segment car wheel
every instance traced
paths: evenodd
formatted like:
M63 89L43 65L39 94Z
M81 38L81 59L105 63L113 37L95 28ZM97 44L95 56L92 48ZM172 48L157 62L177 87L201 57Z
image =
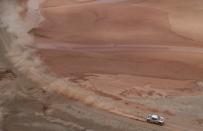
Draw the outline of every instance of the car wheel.
M165 124L160 122L159 121L159 125L162 126Z

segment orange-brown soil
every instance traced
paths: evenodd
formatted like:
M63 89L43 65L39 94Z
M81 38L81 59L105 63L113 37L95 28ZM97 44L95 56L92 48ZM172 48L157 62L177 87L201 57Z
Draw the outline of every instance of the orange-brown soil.
M35 44L38 49L38 52L42 60L47 64L49 69L61 77L67 77L82 87L105 97L109 97L116 101L126 101L127 107L132 108L128 103L134 103L140 110L148 112L157 110L167 115L178 115L179 109L157 107L151 106L142 101L139 105L138 99L148 100L153 99L167 100L172 97L179 98L185 97L202 96L203 86L203 42L201 37L203 25L197 24L202 19L193 15L196 13L202 17L201 7L196 8L192 6L198 3L202 6L202 2L189 0L186 2L182 0L166 0L162 2L158 0L130 1L113 2L79 1L65 1L47 0L41 7L41 12L46 20L41 24L39 28L33 30L35 37ZM181 129L178 125L174 128ZM190 126L192 130L194 126Z

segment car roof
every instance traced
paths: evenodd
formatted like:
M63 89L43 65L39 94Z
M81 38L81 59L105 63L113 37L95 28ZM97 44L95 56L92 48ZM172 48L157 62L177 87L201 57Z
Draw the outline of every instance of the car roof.
M154 118L158 119L160 117L158 115L152 114L151 117Z

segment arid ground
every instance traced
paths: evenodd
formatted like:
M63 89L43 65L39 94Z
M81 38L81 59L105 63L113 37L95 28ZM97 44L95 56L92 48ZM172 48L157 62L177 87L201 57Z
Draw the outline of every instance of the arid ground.
M60 89L55 92L48 92L40 88L36 88L38 82L32 82L28 80L27 84L20 84L27 79L13 68L11 63L11 70L4 67L3 75L0 76L0 82L4 85L0 89L2 93L6 89L18 99L10 98L11 100L5 104L5 109L10 110L10 115L4 119L3 127L7 130L27 130L30 123L35 131L35 129L64 131L62 130L109 131L129 131L133 130L142 131L160 131L164 130L173 131L199 131L203 130L203 27L203 2L200 0L45 0L40 7L40 11L45 20L38 27L31 30L30 32L34 37L33 47L37 49L35 55L40 57L49 72L61 79L67 79L79 87L79 90L70 96L70 93ZM150 113L154 113L162 115L166 118L166 124L162 126L153 125L145 122L145 116ZM9 81L7 85L12 87L11 93L5 85L4 81ZM3 59L1 63L10 65L8 61ZM82 96L87 92L91 95ZM17 121L22 117L21 121Z

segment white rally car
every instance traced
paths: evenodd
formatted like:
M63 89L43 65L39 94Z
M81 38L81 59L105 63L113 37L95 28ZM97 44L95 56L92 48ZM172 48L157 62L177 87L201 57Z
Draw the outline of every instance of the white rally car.
M147 121L147 122L156 124L160 125L164 125L165 121L164 117L154 114L150 114L146 117Z

